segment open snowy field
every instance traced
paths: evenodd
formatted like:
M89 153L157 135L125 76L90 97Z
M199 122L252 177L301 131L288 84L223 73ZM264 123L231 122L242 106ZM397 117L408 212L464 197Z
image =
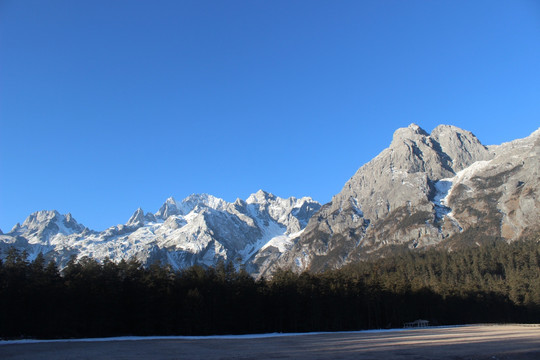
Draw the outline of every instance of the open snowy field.
M277 334L245 336L185 337L140 338L125 338L90 340L48 341L36 342L24 341L0 342L0 359L181 359L390 359L528 359L540 359L540 327L534 326L506 325L474 325L470 326L443 328L430 328L414 330L400 330L282 335Z

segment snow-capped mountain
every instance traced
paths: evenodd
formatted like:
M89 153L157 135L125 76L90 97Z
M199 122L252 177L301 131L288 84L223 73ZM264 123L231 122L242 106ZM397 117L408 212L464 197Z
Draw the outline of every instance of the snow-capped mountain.
M215 265L219 260L232 261L239 265L244 264L253 275L264 271L268 262L290 248L306 225L310 217L320 208L320 204L307 197L282 199L264 191L259 191L244 201L238 198L233 204L207 194L192 195L180 202L170 197L156 213L147 213L138 208L125 224L114 226L100 232L92 231L77 223L70 214L62 215L55 211L41 211L31 214L22 225L17 224L9 233L0 236L0 245L4 248L13 245L28 252L31 260L40 252L64 266L73 254L79 258L85 256L101 260L108 258L115 261L134 257L146 264L159 260L176 268L183 268L194 264Z

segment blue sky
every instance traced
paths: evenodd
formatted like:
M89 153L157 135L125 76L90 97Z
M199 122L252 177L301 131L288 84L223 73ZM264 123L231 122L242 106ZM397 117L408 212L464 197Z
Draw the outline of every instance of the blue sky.
M430 131L439 124L452 124L474 132L484 144L496 144L528 135L540 126L540 3L532 0L490 1L261 1L202 1L0 0L0 227L4 232L36 210L53 209L72 214L78 221L97 231L126 221L138 206L154 213L169 195L180 200L192 193L209 193L229 201L244 198L261 188L282 197L309 196L323 203L331 199L358 168L389 145L394 131L413 122Z

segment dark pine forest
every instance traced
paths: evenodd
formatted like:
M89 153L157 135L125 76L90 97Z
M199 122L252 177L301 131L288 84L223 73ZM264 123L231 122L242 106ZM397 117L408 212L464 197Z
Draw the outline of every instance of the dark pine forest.
M146 267L134 260L117 263L110 261L98 262L89 258L72 260L61 272L54 262L46 263L42 255L30 262L25 254L12 248L0 264L0 338L60 338L135 335L192 335L356 330L378 328L402 327L404 322L425 319L436 325L479 323L540 323L540 244L536 238L508 243L495 241L453 252L439 250L417 251L402 251L390 257L348 265L343 268L315 274L306 272L298 274L285 270L277 271L272 278L254 280L244 269L236 270L233 264L222 263L212 269L195 266L179 271L157 264Z

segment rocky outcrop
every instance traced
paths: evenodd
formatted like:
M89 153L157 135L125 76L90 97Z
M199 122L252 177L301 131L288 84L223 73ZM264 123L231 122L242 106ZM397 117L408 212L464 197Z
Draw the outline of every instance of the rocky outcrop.
M445 199L445 204L452 210L446 218L457 222L461 229L465 230L464 234L472 238L469 234L474 231L477 236L496 236L509 241L515 240L521 237L538 230L540 222L540 129L527 138L489 148L495 155L491 161L480 161L458 173L451 181L452 185ZM458 239L464 238L463 234Z

